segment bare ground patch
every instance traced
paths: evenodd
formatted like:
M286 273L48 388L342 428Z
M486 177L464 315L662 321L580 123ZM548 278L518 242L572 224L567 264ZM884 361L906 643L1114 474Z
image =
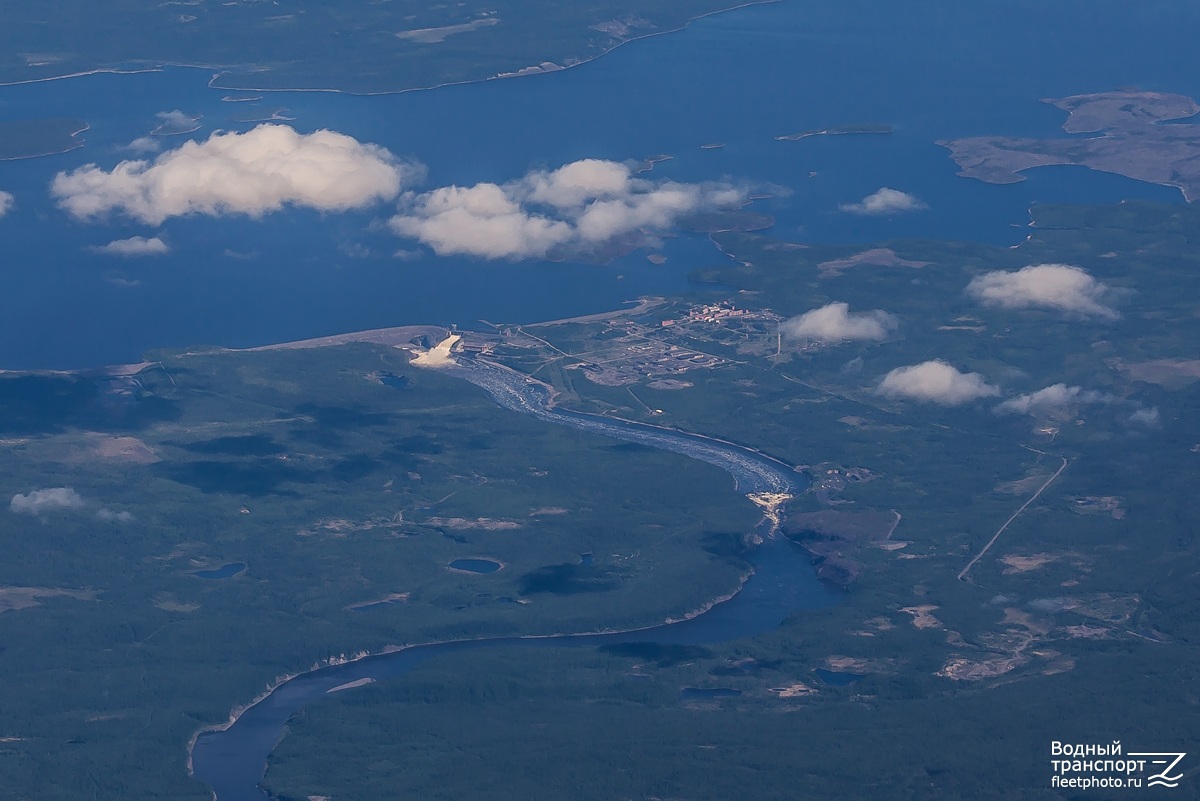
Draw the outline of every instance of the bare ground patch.
M42 599L57 597L66 597L86 601L95 601L97 596L96 591L86 590L72 590L60 588L36 587L0 587L0 613L19 610L39 606Z
M361 609L385 603L406 603L411 597L411 592L394 593L374 599L347 605L344 609L348 611Z
M873 637L880 633L892 630L896 628L895 624L889 619L883 616L878 616L864 621L863 628L852 632L855 636Z
M98 459L119 461L138 464L148 464L158 462L160 458L155 451L138 438L130 436L113 437L100 434L89 435L90 446L83 456Z
M161 593L156 595L152 605L165 611L174 612L190 613L200 608L200 604L182 602L169 593Z
M1044 553L1025 556L1011 554L1001 557L1000 561L1008 567L1002 573L1006 575L1033 571L1059 560L1059 556Z
M939 606L927 604L903 608L900 611L912 616L912 625L919 629L944 628L944 624L936 617L930 613L940 608Z
M955 657L948 660L941 670L937 671L935 675L958 681L978 681L1001 676L1028 662L1028 658L1015 656L997 657L974 660L963 657Z
M999 483L994 488L994 492L1007 495L1027 495L1032 493L1044 484L1050 473L1032 473L1024 478Z
M888 268L919 268L930 266L931 262L909 260L901 258L892 250L888 248L876 248L861 252L845 258L826 261L817 265L821 273L821 278L833 277L841 274L844 270L865 265Z
M522 524L517 521L486 518L482 517L471 520L458 517L432 517L425 520L425 525L442 527L459 530L475 529L484 530L511 530L521 528Z
M1119 370L1135 380L1158 385L1171 390L1180 389L1200 380L1200 359L1189 360L1179 359L1160 359L1120 366Z
M336 517L322 518L311 525L297 531L297 536L311 537L319 534L336 538L349 537L352 533L381 529L393 534L406 527L406 523L401 512L389 517L375 517L360 521Z

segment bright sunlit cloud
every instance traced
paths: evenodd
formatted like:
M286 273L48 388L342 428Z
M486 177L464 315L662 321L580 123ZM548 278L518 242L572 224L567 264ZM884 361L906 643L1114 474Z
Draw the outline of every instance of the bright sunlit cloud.
M264 124L244 133L214 133L207 140L186 142L152 160L124 160L107 172L94 164L56 175L50 188L60 207L79 220L91 220L116 212L147 224L158 225L168 218L192 214L217 215L234 213L257 217L291 205L332 212L360 208L398 196L403 182L420 170L401 163L383 147L361 143L349 136L326 130L302 134L287 126Z
M880 310L850 313L848 303L834 302L789 319L782 323L781 332L790 339L806 339L818 342L830 342L864 340L869 341L880 341L886 339L897 326L897 321L892 315Z
M690 215L738 208L748 201L748 190L726 182L684 183L636 178L628 164L587 158L551 171L537 170L506 184L482 183L471 186L449 186L422 193L409 193L402 197L400 213L390 220L391 229L398 235L416 240L440 255L463 254L488 259L520 259L589 254L614 241L654 241Z
M83 499L75 489L68 487L56 487L33 490L26 494L15 494L10 502L10 510L15 513L32 515L40 517L55 511L77 509L82 508L85 504Z
M1023 394L999 404L994 410L998 413L1012 413L1037 415L1057 413L1069 407L1078 405L1115 402L1117 398L1110 394L1075 386L1057 383L1031 393Z
M967 294L978 299L986 305L1010 309L1041 308L1114 320L1120 315L1107 303L1114 293L1107 285L1098 281L1085 270L1076 266L1061 264L1040 264L1027 266L1014 272L994 271L986 273L972 280L966 290Z
M125 239L115 240L101 246L92 247L92 251L99 254L127 257L155 256L164 255L170 252L170 247L159 237L148 238L140 236L136 236Z
M884 187L859 202L839 205L839 209L844 212L867 216L879 216L923 210L929 208L926 204L915 196L899 190Z
M962 404L985 397L992 397L999 394L999 388L990 384L979 373L964 373L942 360L931 360L918 364L897 368L889 372L878 385L877 392L888 397L913 400L949 406Z

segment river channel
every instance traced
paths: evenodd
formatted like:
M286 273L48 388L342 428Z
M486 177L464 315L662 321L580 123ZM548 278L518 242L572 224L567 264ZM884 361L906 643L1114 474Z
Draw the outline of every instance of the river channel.
M270 694L240 714L228 728L199 735L191 751L193 774L212 788L217 801L263 801L269 797L260 786L270 754L281 738L288 719L332 690L357 682L378 681L399 677L434 656L500 647L595 647L599 645L649 641L674 644L714 644L763 633L773 629L794 612L834 605L840 596L817 580L806 552L783 537L766 538L748 557L755 570L735 596L690 619L632 631L531 637L505 637L418 645L304 673L279 685ZM739 493L795 493L804 488L805 479L783 462L733 444L655 426L554 409L547 388L516 373L481 362L465 362L451 371L484 389L501 406L551 422L678 453L719 466L732 475ZM770 524L764 520L762 533L770 534Z

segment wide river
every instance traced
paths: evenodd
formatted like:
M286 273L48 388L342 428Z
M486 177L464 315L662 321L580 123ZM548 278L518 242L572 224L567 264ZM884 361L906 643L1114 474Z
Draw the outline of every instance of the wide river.
M378 681L399 677L434 656L497 647L594 647L605 644L651 641L676 644L712 644L756 635L775 628L791 613L836 604L839 594L819 583L804 551L783 537L774 537L755 548L749 557L755 571L735 596L690 619L635 631L538 637L482 639L419 645L305 673L280 685L266 697L243 712L230 727L198 736L191 753L194 775L212 788L218 801L262 801L268 796L260 786L270 753L279 742L288 719L306 705L323 698L332 689L368 679ZM795 493L805 488L805 478L787 465L762 454L727 443L666 429L595 416L554 410L544 388L512 372L479 363L465 363L454 372L485 389L498 404L543 420L679 453L717 465L732 474L739 492Z

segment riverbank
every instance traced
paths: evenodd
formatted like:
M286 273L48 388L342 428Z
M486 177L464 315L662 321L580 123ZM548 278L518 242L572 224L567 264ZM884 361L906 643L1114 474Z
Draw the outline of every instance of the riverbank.
M645 641L711 642L753 635L770 629L805 604L794 599L802 575L808 575L810 597L828 599L828 591L817 580L805 553L789 541L776 537L748 550L753 568L740 574L735 588L710 599L680 616L668 616L660 623L631 628L445 640L385 647L380 653L359 652L349 657L336 657L303 673L282 677L249 704L234 708L227 722L195 732L188 745L188 765L192 775L211 784L218 801L242 801L263 798L255 786L289 718L307 703L325 696L334 687L363 686L367 679L378 680L402 674L419 662L438 653L506 644L542 645ZM551 422L676 452L714 464L731 473L740 487L743 482L765 487L796 487L795 472L778 460L768 461L757 452L667 429L573 413L553 411L549 406L550 393L538 384L530 384L524 375L486 363L463 360L450 373L480 385L497 404ZM775 574L750 600L745 596L763 567ZM285 701L276 694L284 686L290 687ZM221 760L237 760L236 770ZM260 757L255 749L267 749Z

